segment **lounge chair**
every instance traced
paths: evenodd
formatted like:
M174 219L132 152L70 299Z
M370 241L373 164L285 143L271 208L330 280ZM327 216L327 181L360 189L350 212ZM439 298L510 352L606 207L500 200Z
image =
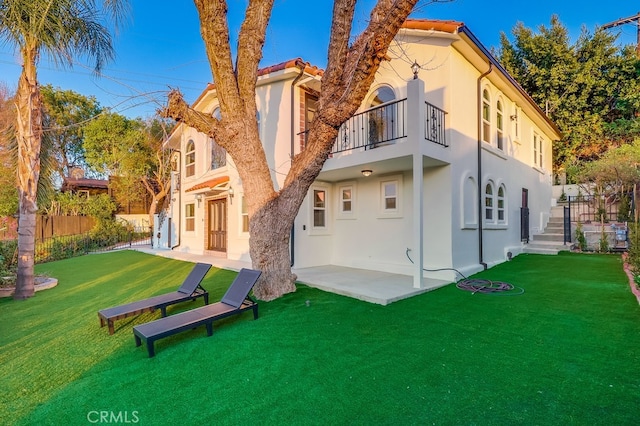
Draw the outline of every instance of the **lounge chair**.
M157 309L161 309L161 316L166 318L166 310L167 306L189 300L194 300L199 297L204 297L205 306L208 302L208 293L200 284L203 279L211 267L211 264L197 263L177 291L160 295L123 305L104 309L98 312L101 328L107 323L109 330L109 334L114 334L114 321L148 312L152 312Z
M148 357L155 356L154 344L156 340L204 325L206 326L207 335L211 337L213 330L213 322L220 319L241 313L249 309L253 310L254 320L258 318L258 303L249 297L249 293L261 275L260 271L243 268L232 283L220 302L215 303L139 325L133 327L133 331L137 348L143 341L147 344Z

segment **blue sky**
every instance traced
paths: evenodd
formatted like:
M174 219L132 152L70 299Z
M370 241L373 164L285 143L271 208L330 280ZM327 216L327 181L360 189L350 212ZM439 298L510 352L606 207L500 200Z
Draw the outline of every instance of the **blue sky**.
M45 57L40 61L39 78L41 83L97 97L101 105L131 117L151 115L164 102L169 87L181 89L188 102L193 102L212 79L199 29L197 11L192 1L161 0L153 1L131 0L133 16L130 23L115 39L116 60L105 67L101 79L94 76L90 65L80 62L71 69L58 69ZM612 0L607 2L590 0L578 2L564 0L528 2L509 0L455 0L444 4L422 0L412 17L462 21L487 48L498 46L500 33L505 32L511 39L511 30L518 21L535 30L541 25L548 26L552 15L556 14L575 40L583 25L592 33L596 26L634 15L640 11L640 2ZM303 1L297 0L276 0L272 18L269 27L262 65L270 65L298 57L322 68L326 65L326 54L333 2L328 0ZM0 44L0 80L13 89L16 85L20 70L19 59L6 45ZM636 26L629 24L611 30L618 34L620 44L636 44ZM230 25L237 32L246 1L230 0ZM375 0L360 0L356 26L361 28L365 25L369 10Z

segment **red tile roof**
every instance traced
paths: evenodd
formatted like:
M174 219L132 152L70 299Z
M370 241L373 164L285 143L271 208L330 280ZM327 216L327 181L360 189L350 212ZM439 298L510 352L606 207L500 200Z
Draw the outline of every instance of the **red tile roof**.
M222 176L217 178L216 178L197 184L190 188L185 190L185 192L195 191L201 189L207 188L211 190L220 185L229 181L229 176Z

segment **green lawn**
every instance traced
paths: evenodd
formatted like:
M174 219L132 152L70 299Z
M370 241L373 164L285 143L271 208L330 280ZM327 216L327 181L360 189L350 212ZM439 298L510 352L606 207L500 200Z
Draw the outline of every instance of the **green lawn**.
M193 265L135 252L126 251L82 257L40 265L37 269L59 279L59 285L26 301L0 300L0 425L67 425L100 423L100 411L110 420L146 425L181 424L280 424L561 425L637 425L640 402L640 309L628 286L619 256L566 254L557 256L523 255L476 276L509 282L526 289L521 296L482 295L461 291L453 285L387 306L375 305L302 286L297 291L271 303L260 303L260 318L254 321L250 312L214 324L214 335L207 338L204 327L158 341L154 358L148 359L145 347L135 348L132 326L158 317L155 313L117 322L114 336L99 326L97 310L175 289ZM212 268L203 283L213 301L219 300L236 273ZM170 308L171 313L203 304L201 300Z

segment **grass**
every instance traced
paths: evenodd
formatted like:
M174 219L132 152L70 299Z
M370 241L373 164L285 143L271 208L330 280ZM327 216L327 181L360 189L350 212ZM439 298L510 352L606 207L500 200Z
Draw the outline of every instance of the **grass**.
M131 326L157 318L157 313L119 321L114 336L98 325L97 310L174 289L191 268L191 264L127 251L75 258L38 266L38 270L59 278L59 286L21 302L0 298L0 425L89 424L101 411L136 424L389 424L490 425L523 424L624 425L638 423L640 323L638 302L631 294L618 256L568 254L556 256L523 255L476 276L509 282L526 289L522 296L493 296L463 292L453 285L383 307L301 286L297 291L273 302L260 304L260 318L254 322L250 312L214 324L214 335L207 339L204 327L156 342L157 357L149 359L144 347L135 348ZM212 269L203 282L213 301L219 300L236 273ZM169 309L174 313L194 306L191 302Z

